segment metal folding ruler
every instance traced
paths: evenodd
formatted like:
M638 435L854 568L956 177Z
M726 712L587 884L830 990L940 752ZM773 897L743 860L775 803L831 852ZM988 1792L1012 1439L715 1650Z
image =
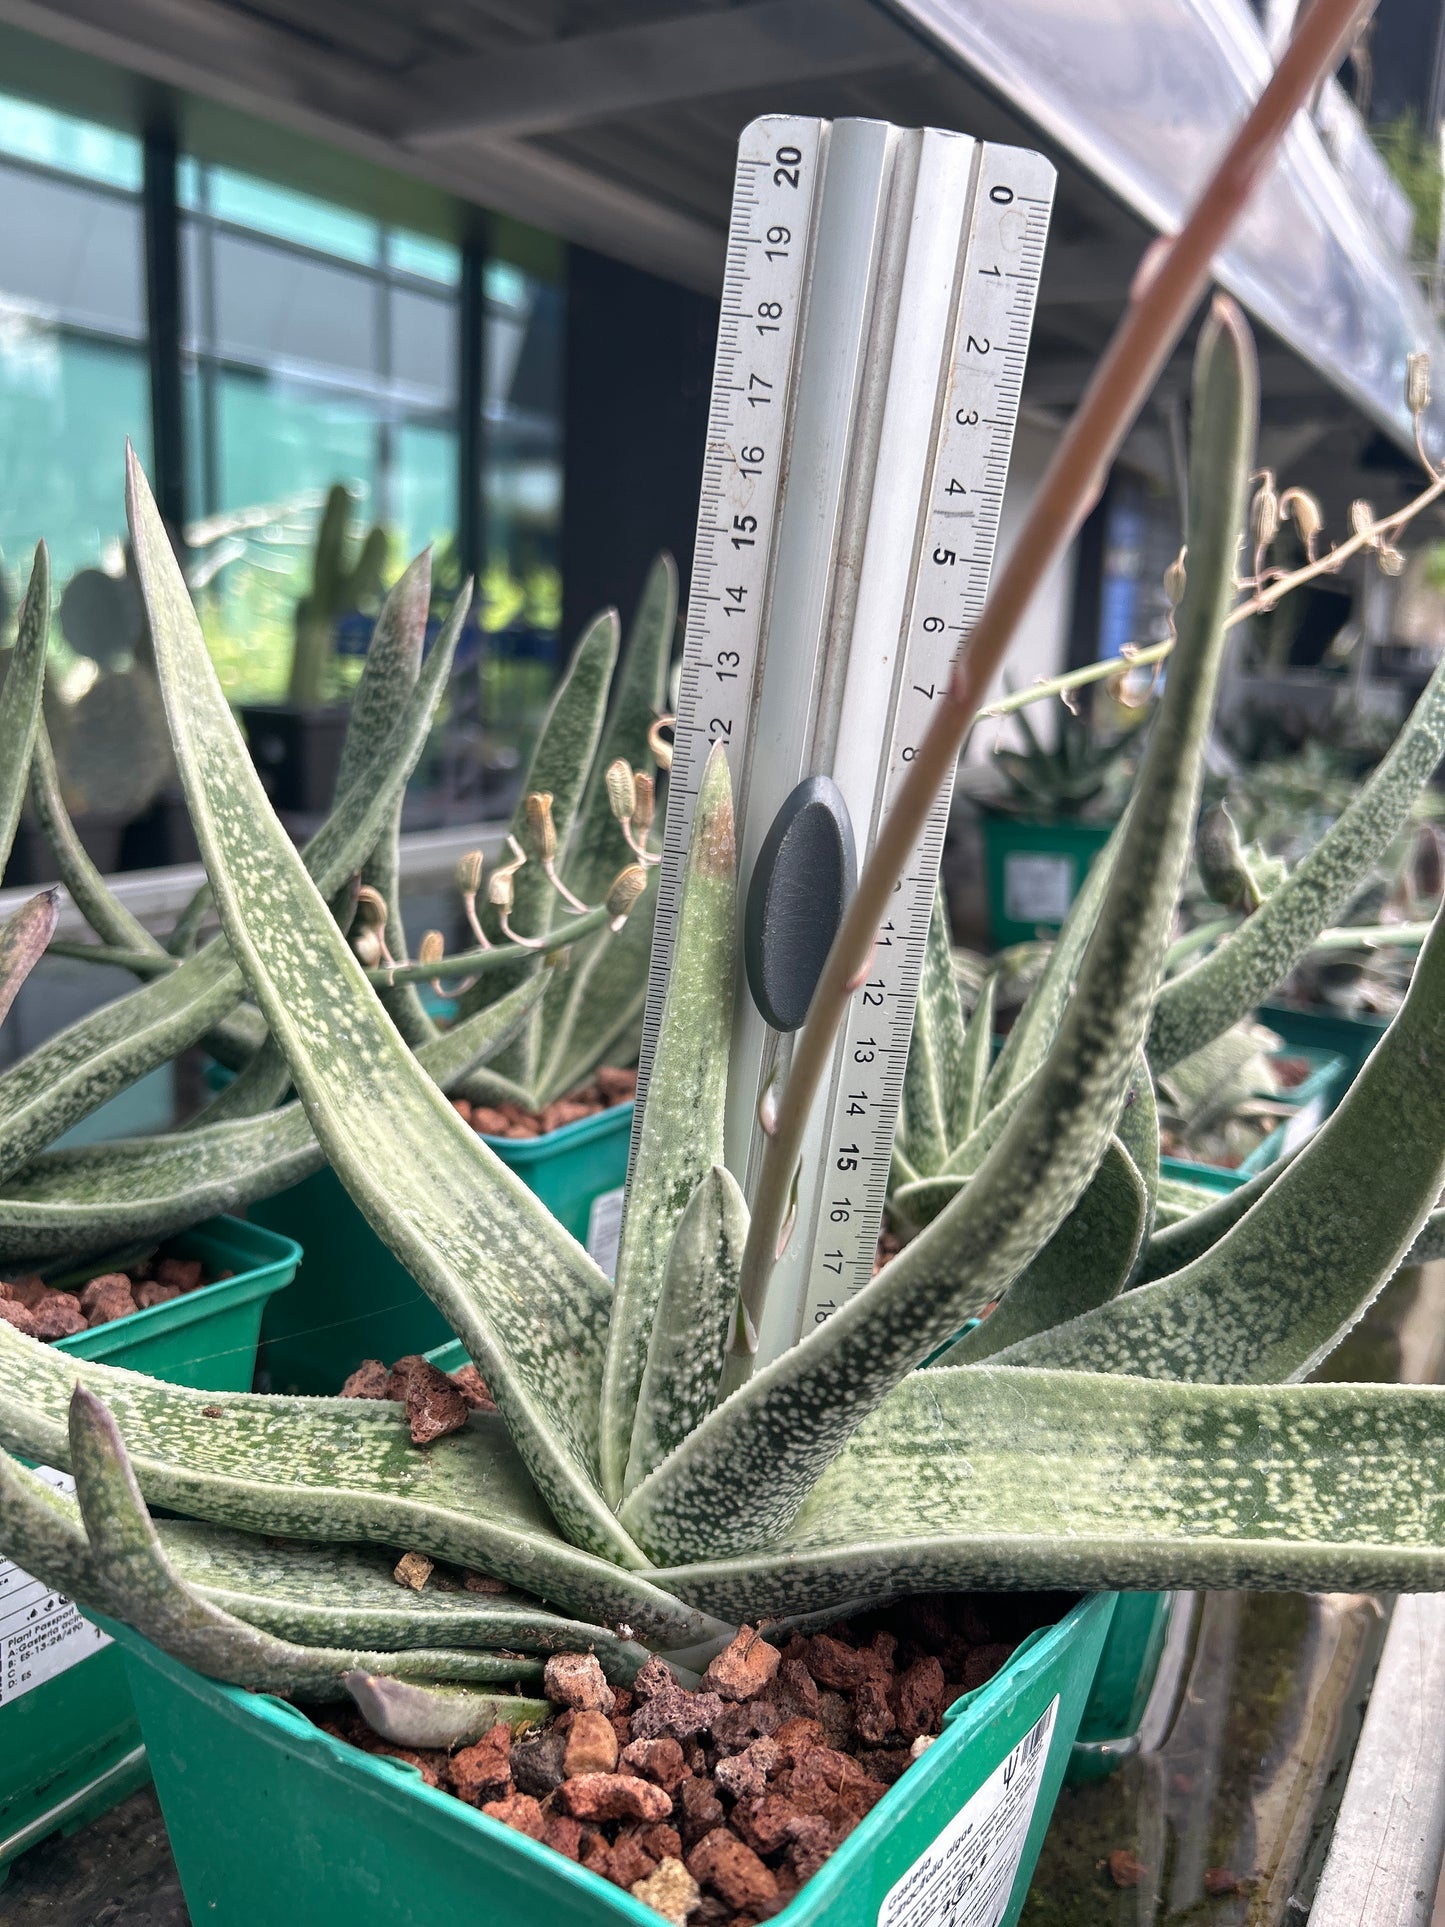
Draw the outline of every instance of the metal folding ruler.
M905 130L880 122L772 116L752 122L740 140L684 653L639 1079L641 1101L657 1039L696 794L710 746L722 743L730 765L738 823L742 927L726 1128L726 1163L747 1193L762 1147L757 1108L772 1078L780 1077L855 864L861 861L987 591L1051 206L1054 170L1040 155L934 129ZM867 980L855 994L804 1141L794 1231L774 1274L759 1336L760 1363L786 1349L870 1280L950 799L943 794L897 892Z

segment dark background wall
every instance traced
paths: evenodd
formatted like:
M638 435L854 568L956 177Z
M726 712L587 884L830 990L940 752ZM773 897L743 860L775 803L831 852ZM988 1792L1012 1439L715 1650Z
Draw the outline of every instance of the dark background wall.
M569 649L586 618L610 603L629 615L653 554L667 546L677 559L684 591L690 571L718 317L717 302L577 246L569 249L564 384L563 641Z

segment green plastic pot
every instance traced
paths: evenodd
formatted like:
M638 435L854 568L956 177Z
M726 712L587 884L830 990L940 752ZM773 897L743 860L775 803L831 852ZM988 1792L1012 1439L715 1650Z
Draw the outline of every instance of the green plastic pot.
M1040 822L989 809L980 811L990 938L998 949L1034 939L1041 933L1057 932L1091 865L1112 834L1113 824L1061 819Z
M146 1781L150 1772L117 1648L102 1645L96 1633L97 1650L0 1706L0 1883L13 1858L55 1831L74 1831ZM60 1341L56 1350L144 1372L172 1383L210 1390L250 1390L265 1302L292 1280L301 1253L294 1241L231 1218L215 1218L173 1242L182 1256L203 1258L211 1269L234 1271L229 1279ZM0 1613L30 1582L11 1568L8 1576L0 1569ZM0 1680L4 1679L8 1643L0 1640Z
M450 1327L430 1300L372 1230L330 1167L250 1208L250 1220L300 1241L306 1252L295 1289L269 1307L262 1329L261 1366L272 1392L333 1395L360 1360L373 1356L389 1363L402 1356L426 1352L451 1338ZM612 1271L634 1106L628 1102L533 1139L485 1138L486 1143L522 1178L561 1223Z
M484 1918L491 1927L596 1927L606 1922L658 1927L658 1915L613 1885L433 1787L411 1765L363 1753L319 1730L287 1703L208 1681L118 1625L109 1628L122 1646L190 1916L210 1927L247 1927L284 1918L315 1927L416 1927L417 1922ZM777 1918L778 1927L900 1927L917 1919L957 1917L949 1904L968 1886L997 1896L978 1921L1009 1927L1017 1920L1096 1666L1115 1595L1083 1600L1056 1625L1031 1635L997 1677L950 1708L942 1734Z
M1355 1076L1390 1022L1386 1017L1365 1015L1352 1016L1332 1011L1302 1009L1284 1005L1266 1004L1258 1008L1258 1020L1282 1036L1287 1046L1297 1049L1312 1048L1337 1053L1346 1060L1349 1082Z

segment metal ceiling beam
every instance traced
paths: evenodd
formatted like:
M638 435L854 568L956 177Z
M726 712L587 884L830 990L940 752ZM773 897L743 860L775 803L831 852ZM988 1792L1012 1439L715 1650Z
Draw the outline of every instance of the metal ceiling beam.
M422 153L399 145L392 129L424 119L427 102L407 84L320 49L213 0L0 0L0 22L200 98L212 100L421 178L455 196L515 217L701 291L715 293L721 279L725 233L589 169L519 142L459 143L443 151Z
M761 4L702 13L457 60L433 60L413 70L407 81L428 103L423 115L396 133L421 149L465 137L521 137L676 103L861 72L937 63L909 33L863 0L762 0Z

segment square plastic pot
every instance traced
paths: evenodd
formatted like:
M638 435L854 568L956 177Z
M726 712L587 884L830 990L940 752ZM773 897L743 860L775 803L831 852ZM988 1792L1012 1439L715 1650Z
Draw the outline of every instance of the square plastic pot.
M1112 834L1113 824L1062 819L1039 822L984 808L981 821L990 939L999 948L1035 939L1041 932L1054 932L1060 927L1093 861Z
M613 1885L424 1782L416 1768L361 1752L320 1731L285 1702L209 1682L122 1627L111 1627L124 1656L191 1919L217 1927L248 1927L282 1918L315 1927L415 1927L418 1922L483 1919L491 1927L598 1927L601 1922L658 1927L658 1915ZM776 1919L779 1927L904 1927L916 1921L964 1919L1005 1927L1017 1921L1116 1598L1108 1593L1083 1601L1055 1626L1031 1635L997 1676L950 1708L943 1733ZM983 1912L960 1916L956 1904L965 1893L975 1909L988 1894Z
M12 1858L55 1831L73 1831L148 1780L149 1770L119 1651L96 1635L96 1650L0 1706L0 1884ZM231 1218L215 1218L174 1241L181 1255L201 1258L214 1270L232 1269L234 1277L60 1341L55 1349L146 1373L176 1384L211 1390L248 1390L251 1386L262 1314L268 1300L291 1280L301 1254L294 1241ZM31 1599L26 1576L0 1566L0 1682L9 1663L22 1664L10 1642L27 1634L30 1608L53 1596ZM6 1610L18 1605L25 1616L19 1626L7 1625Z
M452 1332L439 1311L373 1231L330 1167L249 1208L250 1220L301 1242L306 1254L295 1289L269 1307L262 1329L261 1363L273 1392L333 1395L360 1360L373 1356L389 1363L402 1356L425 1352L449 1340ZM559 1221L611 1270L634 1108L630 1101L533 1139L485 1138L488 1145L537 1195Z

